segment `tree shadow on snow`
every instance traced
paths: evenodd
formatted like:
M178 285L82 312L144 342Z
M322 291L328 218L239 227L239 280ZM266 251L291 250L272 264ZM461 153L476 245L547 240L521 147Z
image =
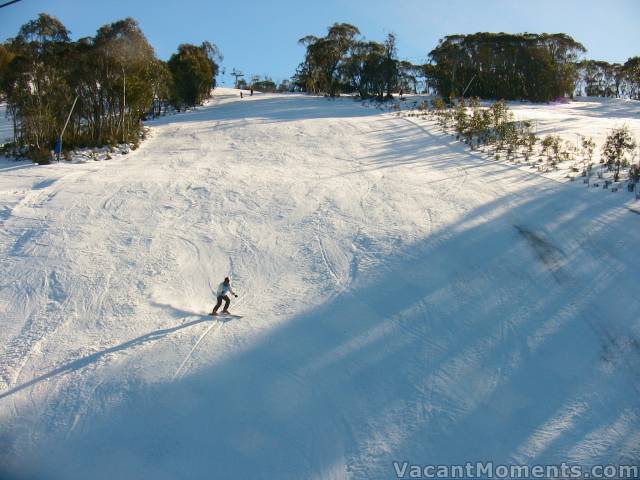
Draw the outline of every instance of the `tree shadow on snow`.
M394 474L392 460L437 464L473 461L552 463L564 460L584 461L624 463L633 447L639 420L631 414L620 424L626 412L638 412L638 355L626 350L605 357L607 339L627 336L637 321L629 305L601 300L609 298L639 299L640 289L633 272L640 267L638 257L624 254L638 242L637 215L619 213L605 195L587 202L585 194L548 182L549 187L531 196L508 195L469 212L459 222L387 258L367 282L361 281L328 303L292 319L216 363L171 382L123 387L116 396L123 399L106 412L98 410L87 415L73 435L63 436L29 454L34 477L46 471L47 478L224 478L391 478ZM522 232L526 231L563 251L563 257L551 272ZM79 368L95 358L85 357L49 374ZM169 333L169 329L139 337L114 349ZM593 437L606 437L596 450L587 448ZM558 282L556 272L561 270L567 281Z

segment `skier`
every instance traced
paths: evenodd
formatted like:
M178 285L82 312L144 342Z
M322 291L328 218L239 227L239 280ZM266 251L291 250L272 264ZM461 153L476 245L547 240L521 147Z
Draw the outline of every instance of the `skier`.
M222 314L229 314L228 308L230 303L230 299L228 293L232 294L237 298L238 296L232 289L230 285L230 281L229 277L225 277L224 281L220 284L217 290L217 302L211 314L212 315L217 315L217 312L222 303L223 299L225 301L225 305Z

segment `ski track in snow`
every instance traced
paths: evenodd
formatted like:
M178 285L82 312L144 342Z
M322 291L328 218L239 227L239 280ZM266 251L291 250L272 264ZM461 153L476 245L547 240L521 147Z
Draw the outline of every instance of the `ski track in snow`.
M550 180L507 164L488 161L438 131L432 122L400 117L345 99L332 100L298 95L260 95L239 99L235 91L219 89L208 106L150 123L151 135L139 149L118 160L44 166L0 161L0 446L0 478L110 478L392 478L394 460L438 464L492 460L498 463L637 463L640 459L640 335L639 220L632 197ZM518 119L532 114L543 132L562 129L602 131L623 120L640 132L637 103L605 101L545 106L514 105ZM243 317L224 322L207 316L219 281L229 274L239 295L230 308Z
M211 331L217 327L218 329L222 327L222 323L219 319L217 322L213 323L205 329L197 340L192 348L180 364L178 368L172 376L172 380L174 380L180 376L183 372L187 363L191 360L192 355L206 335L208 335Z

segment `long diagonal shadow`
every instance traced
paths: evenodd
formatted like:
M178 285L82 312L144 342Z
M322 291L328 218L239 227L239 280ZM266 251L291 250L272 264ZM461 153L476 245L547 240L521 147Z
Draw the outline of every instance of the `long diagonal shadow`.
M503 195L473 209L446 228L387 257L377 271L383 272L329 302L304 312L216 362L168 382L139 383L121 390L117 381L102 393L118 396L118 403L103 410L104 400L84 416L82 427L65 437L55 434L27 451L14 447L21 469L35 462L33 478L130 478L142 471L160 479L180 478L186 472L194 477L239 478L345 478L388 478L393 458L427 458L450 465L475 457L501 461L552 463L589 439L597 429L614 429L620 416L636 409L636 357L630 348L611 360L631 367L602 370L603 328L617 339L624 339L635 312L620 302L600 311L601 298L637 298L637 258L630 255L618 260L604 250L615 237L617 251L630 252L638 237L633 230L625 237L631 215L618 215L608 198L584 200L589 192L568 196L564 187L544 181L531 196ZM557 280L514 225L519 225L560 246L567 255L557 267L567 269L568 278ZM77 369L106 353L148 341L198 321L146 335L56 369L48 377ZM561 430L549 430L578 402L581 408ZM620 443L632 443L635 420L615 438ZM608 461L618 455L614 447L597 458ZM606 225L584 220L587 209L592 219L607 219ZM383 449L372 450L379 440L384 438ZM180 315L181 309L157 303ZM586 237L586 243L578 244L572 239ZM594 395L592 385L601 387Z
M150 342L155 341L169 334L188 327L207 321L209 319L204 317L199 319L173 327L153 331L112 347L97 352L83 357L68 363L64 364L59 367L4 392L0 393L0 400L36 384L48 379L82 369L95 362L107 354L124 350Z

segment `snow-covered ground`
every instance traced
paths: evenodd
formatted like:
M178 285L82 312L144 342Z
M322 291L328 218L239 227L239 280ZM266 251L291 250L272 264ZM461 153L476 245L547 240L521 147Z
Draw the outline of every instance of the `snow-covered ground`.
M633 195L560 183L503 163L487 161L426 123L366 108L353 101L289 95L257 95L241 100L234 90L220 89L208 107L151 122L151 137L130 155L109 161L39 166L7 161L0 166L0 478L90 479L261 478L396 478L392 461L441 464L492 460L499 463L637 463L640 459L640 217ZM547 129L590 128L597 122L639 122L637 110L588 103L527 107ZM204 315L214 302L212 291L228 273L239 296L230 309L243 317L225 322ZM570 126L561 110L572 107Z
M636 139L637 147L630 155L627 151L626 159L637 164L640 160L640 101L624 99L589 97L576 97L575 101L545 104L526 102L507 102L507 106L516 121L529 121L538 138L530 163L525 161L521 152L516 159L507 160L502 152L502 163L514 163L524 169L534 169L549 179L564 182L575 180L585 166L580 150L579 144L582 137L594 140L596 147L593 153L592 163L596 166L590 174L595 177L601 161L601 148L607 137L613 129L626 126L631 134ZM432 120L436 124L436 118L418 107L425 102L431 102L434 97L419 95L407 95L403 100L381 105L374 103L370 105L381 110L396 110L398 115L404 115L424 125L423 120ZM540 164L540 141L548 135L558 136L562 140L563 148L571 150L572 159L561 162L552 169L545 160ZM603 178L613 180L613 173L602 170ZM479 103L484 107L490 106L493 102L486 100ZM627 179L627 168L623 168L621 179ZM450 134L454 135L453 129L449 129ZM489 153L493 149L489 149L483 153ZM485 158L494 158L487 154Z
M596 165L600 164L601 156L601 147L605 142L607 135L615 128L627 126L632 136L640 143L640 102L633 100L609 98L583 97L576 97L575 101L563 103L543 104L534 104L526 102L509 102L508 106L517 120L527 120L531 122L540 139L547 135L557 135L567 143L573 145L578 149L580 137L592 138L596 145L593 160ZM575 161L562 162L558 165L558 169L547 172L545 176L561 181L567 181L567 175L577 176L571 170L571 166L576 166L582 169L583 163L581 157L577 153ZM634 163L640 161L640 144L634 153ZM626 179L626 168L622 175Z
M602 144L610 129L626 124L636 138L640 137L640 101L610 98L584 97L577 97L574 101L564 103L536 104L525 102L509 102L508 106L514 113L517 120L534 120L539 135L554 134L560 134L570 141L576 141L576 134L594 138L598 146Z

